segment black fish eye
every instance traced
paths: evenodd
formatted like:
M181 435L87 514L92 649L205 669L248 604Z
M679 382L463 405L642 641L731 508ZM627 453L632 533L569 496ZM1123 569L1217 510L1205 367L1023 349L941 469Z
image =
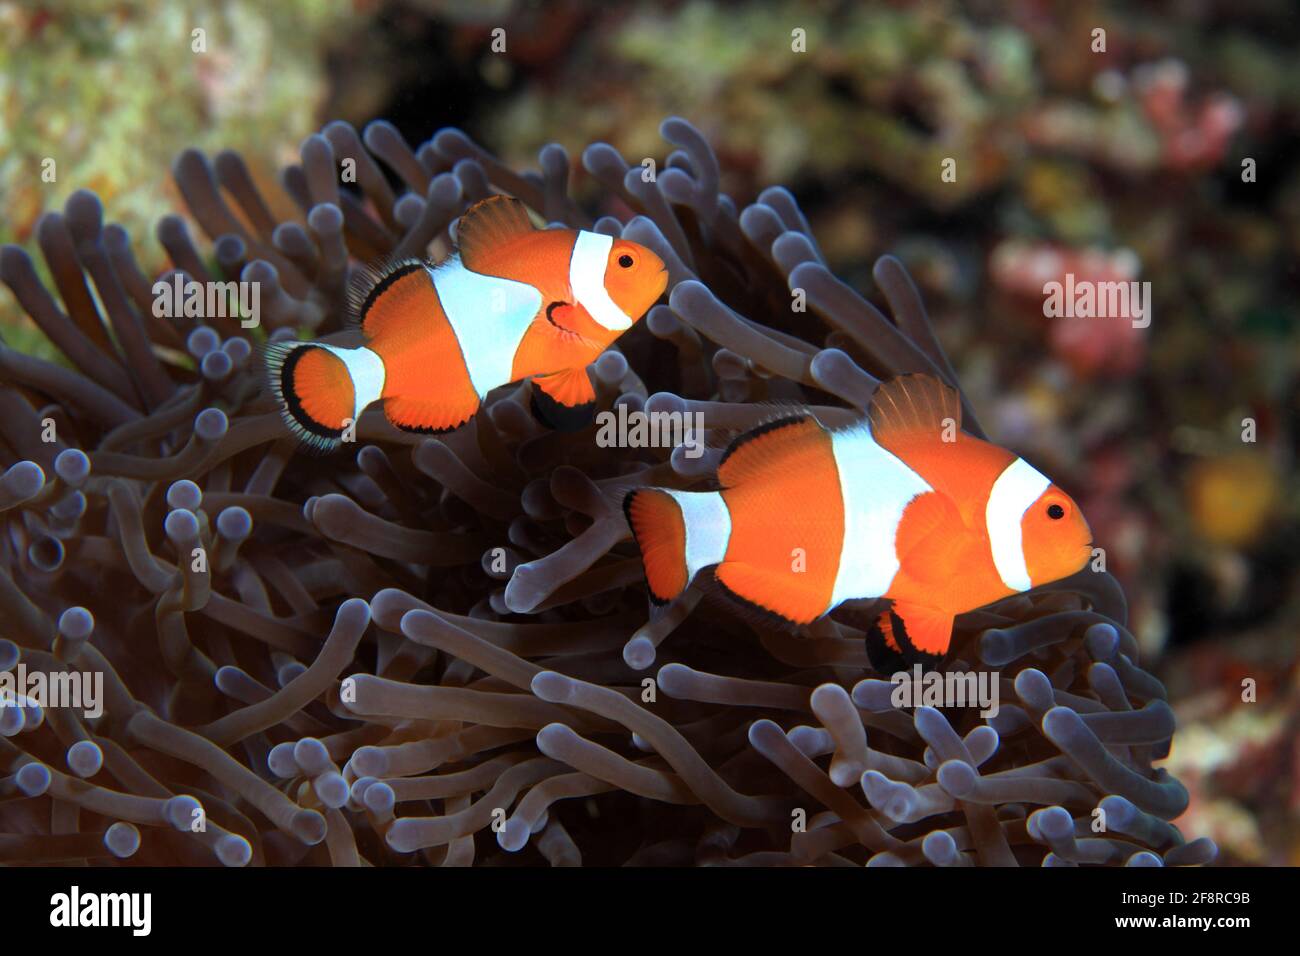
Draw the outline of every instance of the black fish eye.
M1048 517L1054 520L1058 520L1064 517L1065 512L1062 506L1058 504L1053 504L1048 507L1047 511Z
M630 255L624 254L618 258L618 264L623 268L630 268L633 264L633 259Z

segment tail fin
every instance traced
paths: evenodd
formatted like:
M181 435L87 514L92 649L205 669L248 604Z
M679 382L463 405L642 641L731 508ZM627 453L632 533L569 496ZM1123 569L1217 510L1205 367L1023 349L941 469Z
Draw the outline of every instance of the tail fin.
M682 492L656 488L640 488L629 493L624 500L624 510L641 552L651 596L656 603L667 603L682 593L702 568L723 561L731 533L730 514L719 492Z
M269 385L280 407L283 419L295 436L311 447L321 451L331 451L338 447L347 421L355 417L355 389L349 365L334 349L312 343L293 341L277 341L267 345L264 355Z

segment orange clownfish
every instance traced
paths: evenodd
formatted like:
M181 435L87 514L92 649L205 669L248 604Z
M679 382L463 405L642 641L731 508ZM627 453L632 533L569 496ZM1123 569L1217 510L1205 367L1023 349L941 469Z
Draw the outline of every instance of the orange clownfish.
M715 578L728 597L792 625L808 624L848 600L885 598L892 602L868 631L868 650L875 665L939 660L949 649L954 616L1079 571L1091 557L1091 530L1073 499L1015 454L960 431L962 409L956 391L928 375L905 375L881 385L863 422L832 432L807 413L766 423L734 440L716 472L720 490L697 493L646 487L627 494L623 506L641 552L651 596L658 604L677 597L704 567L715 566Z
M327 450L337 447L346 425L357 420L365 407L379 401L389 422L407 431L438 432L455 429L475 414L488 390L527 378L533 380L533 410L554 427L582 427L596 397L585 367L637 321L662 294L669 278L661 258L639 244L588 231L535 229L521 201L496 195L475 204L461 216L456 232L458 251L439 265L412 259L391 264L355 295L355 309L365 344L354 348L307 342L274 342L265 350L269 379L288 427L308 444Z

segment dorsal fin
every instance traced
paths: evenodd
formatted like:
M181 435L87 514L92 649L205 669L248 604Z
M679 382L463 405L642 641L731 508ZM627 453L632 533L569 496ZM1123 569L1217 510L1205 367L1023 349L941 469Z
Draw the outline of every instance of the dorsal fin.
M949 432L954 440L962 422L962 409L959 395L954 389L930 375L912 373L896 377L882 384L873 395L869 411L872 434L876 441L887 448L893 443L921 440L943 441Z
M763 424L737 437L726 450L718 467L717 478L723 488L735 487L770 463L774 457L805 441L828 440L828 435L817 420L809 414L798 414L777 419Z
M456 227L456 242L462 261L467 268L477 271L475 263L486 251L505 243L536 231L524 203L517 199L501 195L495 195L475 203L461 216Z
M391 258L354 269L348 283L349 324L357 326L368 336L373 338L377 331L378 315L374 309L376 302L405 278L417 272L424 272L427 268L426 262L413 258Z

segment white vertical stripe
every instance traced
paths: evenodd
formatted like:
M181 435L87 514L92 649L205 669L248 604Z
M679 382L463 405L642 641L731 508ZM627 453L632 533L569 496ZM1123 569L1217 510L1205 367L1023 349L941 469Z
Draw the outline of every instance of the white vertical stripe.
M836 580L828 610L849 599L879 597L887 592L899 568L895 539L898 526L907 505L916 496L932 490L931 486L903 461L875 441L866 423L832 433L832 446L837 467L844 510L844 536Z
M605 274L613 239L608 236L583 230L578 233L571 256L569 280L572 292L577 303L583 306L596 322L611 331L622 331L631 327L632 321L611 298L605 286Z
M676 501L681 509L685 531L685 559L688 582L701 568L724 561L731 533L731 521L728 509L720 492L684 492L660 488Z
M369 405L381 397L386 376L383 360L371 349L364 347L350 349L327 345L319 345L324 349L339 358L344 364L351 379L354 393L353 423L357 422L363 410Z
M514 358L522 338L542 308L542 295L535 287L523 282L480 274L467 269L457 255L431 271L433 283L444 312L457 338L472 385L481 399L492 389L512 380ZM429 368L429 376L437 376L439 369Z
M1010 589L1020 592L1029 590L1032 586L1024 555L1021 522L1023 515L1050 485L1050 481L1021 458L1017 458L999 476L992 487L986 509L986 525L995 566L1004 584Z

